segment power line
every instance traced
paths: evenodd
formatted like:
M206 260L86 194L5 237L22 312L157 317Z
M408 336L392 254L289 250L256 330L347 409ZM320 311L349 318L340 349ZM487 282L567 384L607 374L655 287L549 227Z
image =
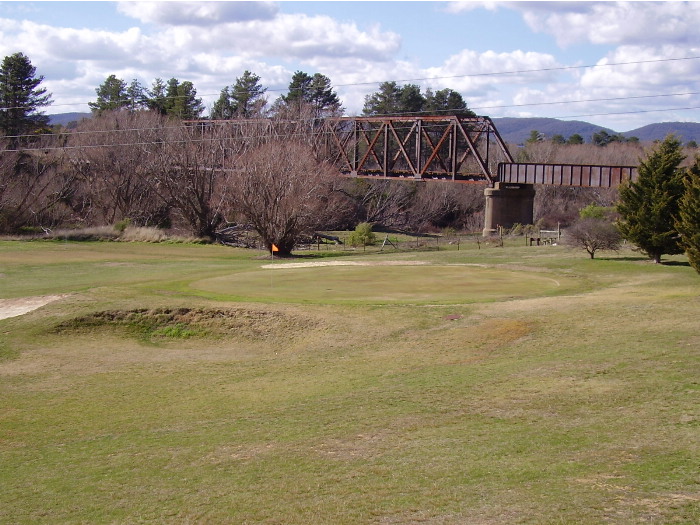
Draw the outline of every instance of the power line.
M563 66L517 70L485 72L481 73L471 73L459 75L426 77L393 80L393 82L418 82L464 78L479 77L514 75L530 73L561 71L590 68L595 68L656 63L687 61L700 59L700 56L691 56L687 57L678 57L618 62L612 62L604 64L594 64L570 66ZM372 81L368 82L360 82L335 85L335 88L364 86L369 85L378 85L388 81ZM89 102L76 102L72 103L52 104L52 106L66 106L85 105ZM0 111L4 110L19 109L27 109L27 106L15 106L13 107L0 107ZM266 88L266 92L284 92L285 88L273 89ZM186 97L186 95L176 95L178 96L162 97L167 100ZM201 94L200 97L216 96L217 93Z
M155 146L161 146L166 143L171 144L203 143L208 142L237 142L260 138L260 135L244 135L235 137L192 138L184 140L163 140L163 139L129 142L98 144L84 144L25 148L0 150L6 152L33 151L43 151L76 150L115 147L142 146L148 145ZM672 108L618 112L592 113L566 116L561 118L576 118L590 116L602 116L673 111L700 109L699 105L680 108ZM275 135L280 138L308 137L308 131L299 131L291 133L282 133ZM187 128L185 125L159 128L133 128L129 131L160 130L165 131L169 130ZM231 123L231 121L213 121L200 121L210 125L223 126ZM329 135L331 131L323 132L317 131L313 133L318 136L324 134ZM410 126L394 128L398 130L410 130ZM105 134L111 131L105 129ZM126 130L112 130L116 131L128 131ZM316 119L308 119L309 122Z
M485 106L477 106L468 109L474 110L493 109L504 109L520 107L573 104L596 102L606 102L687 96L700 95L700 92L683 92L677 93L620 97L600 98L539 102ZM175 125L173 126L165 126L115 129L76 131L70 131L70 135L93 134L122 133L140 131L149 131L166 128L178 128L184 125ZM560 119L588 116L603 116L607 115L661 112L679 110L697 109L697 106L687 108L671 108L655 110L639 110L622 112L596 113L556 117ZM5 138L32 138L54 136L53 132L43 134L30 134L9 136ZM411 112L393 113L389 115L372 115L376 116L419 116L425 112ZM265 119L241 119L238 123L242 124L260 122ZM456 110L441 110L440 112L451 113ZM219 120L209 120L212 124L216 124ZM315 119L306 119L310 121Z

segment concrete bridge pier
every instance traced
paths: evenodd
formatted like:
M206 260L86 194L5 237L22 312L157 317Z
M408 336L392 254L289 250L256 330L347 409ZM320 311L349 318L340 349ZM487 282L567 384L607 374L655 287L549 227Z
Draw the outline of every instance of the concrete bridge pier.
M499 227L509 228L516 224L533 224L535 190L533 184L520 184L496 182L494 188L485 188L484 193L486 201L485 210L485 223L482 236L487 236L497 233Z

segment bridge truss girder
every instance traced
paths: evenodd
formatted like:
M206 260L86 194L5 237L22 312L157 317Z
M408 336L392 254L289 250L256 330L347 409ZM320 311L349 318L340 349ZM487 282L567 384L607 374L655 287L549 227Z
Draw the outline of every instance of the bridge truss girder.
M487 182L492 185L496 180L496 170L499 162L513 162L511 155L491 120L487 117L432 116L410 117L348 117L325 119L323 126L323 145L317 143L323 150L322 156L334 162L342 173L360 177L411 178L417 180L449 180L459 182Z

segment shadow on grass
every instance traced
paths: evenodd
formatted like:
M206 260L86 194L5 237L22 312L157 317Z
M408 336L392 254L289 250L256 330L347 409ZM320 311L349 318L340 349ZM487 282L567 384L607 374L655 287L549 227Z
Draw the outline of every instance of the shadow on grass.
M596 257L597 260L606 261L636 262L647 262L650 264L654 264L650 258L642 256L631 256L617 257L611 256L613 257ZM661 261L660 266L686 267L690 267L690 263L687 261Z
M663 261L662 260L661 265L666 266L675 266L690 267L690 263L687 261Z
M620 257L610 256L608 257L596 257L596 259L603 261L623 261L628 262L643 261L647 261L652 262L648 257L640 256L628 256Z

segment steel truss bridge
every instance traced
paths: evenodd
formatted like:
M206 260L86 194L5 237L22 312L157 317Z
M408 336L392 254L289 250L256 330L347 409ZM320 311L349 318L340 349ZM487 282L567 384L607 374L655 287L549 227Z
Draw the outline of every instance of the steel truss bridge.
M466 183L485 183L490 187L499 184L579 186L586 187L614 187L626 180L636 180L637 166L618 166L563 164L516 163L490 117L428 116L387 116L383 117L347 117L277 122L271 119L212 121L187 121L201 128L202 133L222 126L226 128L225 136L231 140L254 137L258 139L293 136L312 145L318 159L332 162L344 176L423 181L439 180Z
M324 120L320 129L314 131L317 136L316 145L320 157L329 159L337 165L341 173L354 177L425 180L443 180L457 182L484 182L491 186L498 182L512 184L535 184L595 187L613 187L628 179L636 179L637 174L635 166L516 163L492 121L489 117L416 116L412 117L347 117Z

